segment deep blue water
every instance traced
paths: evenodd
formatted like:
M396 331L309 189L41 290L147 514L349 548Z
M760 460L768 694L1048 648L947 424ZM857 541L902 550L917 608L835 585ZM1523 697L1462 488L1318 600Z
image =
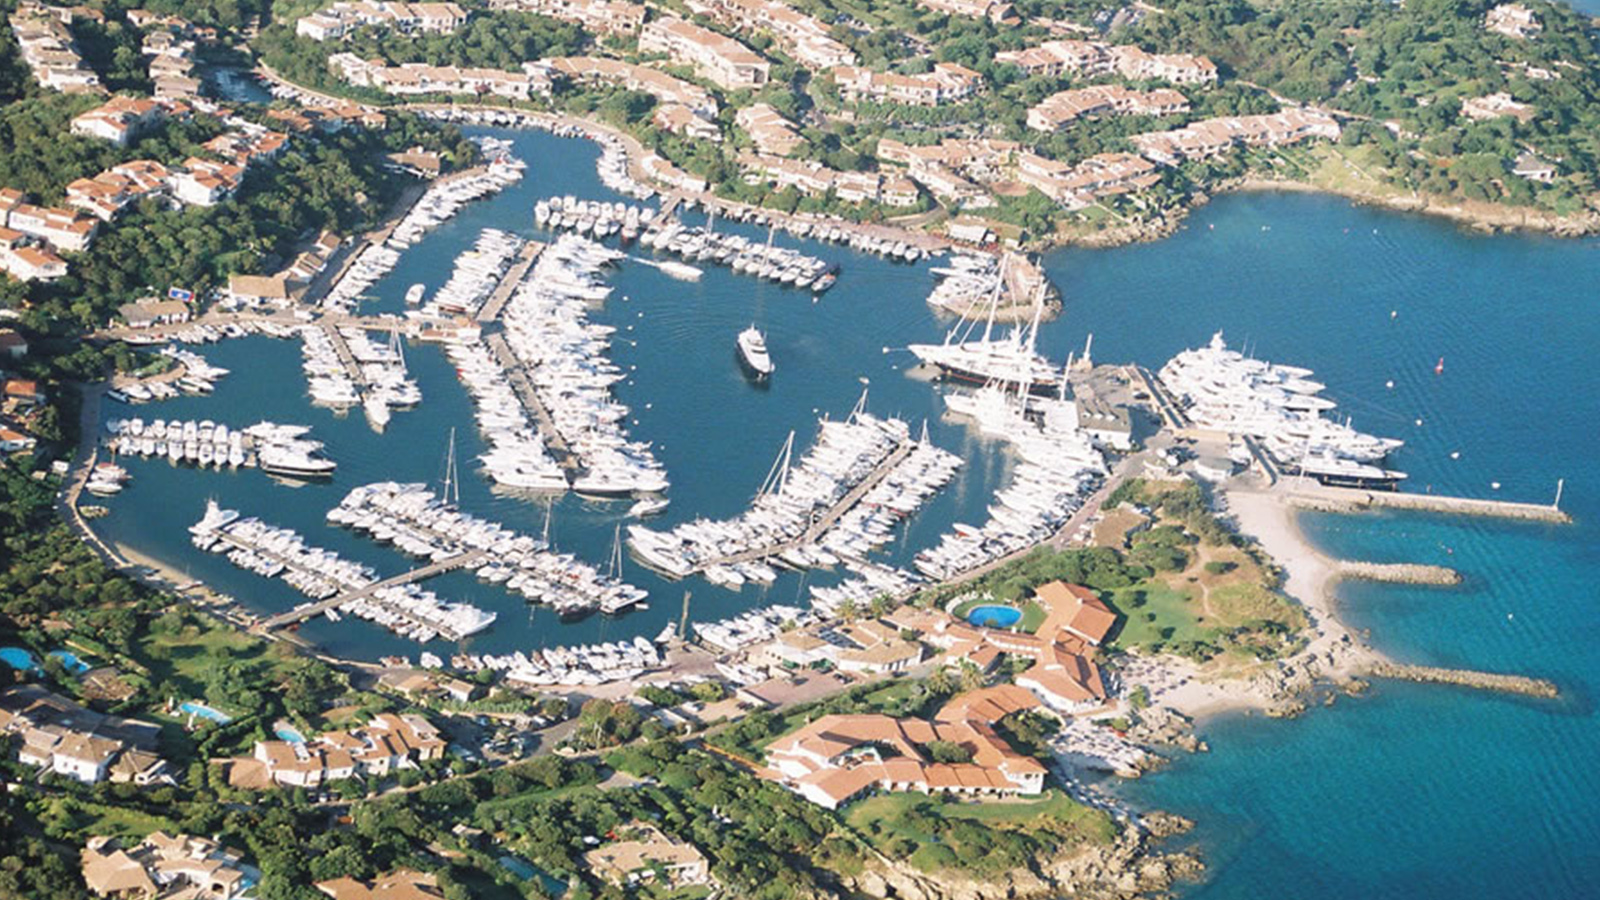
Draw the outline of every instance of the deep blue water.
M1355 208L1339 199L1293 195L1226 196L1196 214L1184 231L1161 243L1105 251L1061 250L1047 261L1067 303L1064 318L1045 327L1043 349L1059 360L1093 332L1095 359L1157 365L1218 330L1264 357L1312 367L1357 426L1408 441L1392 462L1412 475L1409 489L1546 501L1562 476L1576 525L1560 527L1417 516L1307 517L1306 530L1333 555L1451 564L1468 579L1456 590L1349 584L1340 590L1347 616L1380 648L1404 660L1523 672L1556 679L1566 696L1557 703L1534 703L1437 687L1387 684L1292 723L1237 716L1205 723L1212 751L1121 789L1131 800L1192 816L1212 877L1193 893L1210 898L1489 897L1600 897L1600 790L1592 767L1600 752L1592 699L1600 679L1595 587L1585 578L1600 561L1594 349L1600 342L1600 242L1472 235L1440 222ZM636 264L616 274L617 294L595 317L621 326L614 355L634 376L618 392L636 411L635 435L654 441L673 481L667 524L698 514L728 516L743 508L791 428L808 444L818 410L844 415L869 379L872 410L929 421L933 439L970 460L960 479L909 525L891 560L932 542L951 520L975 521L1009 462L955 425L938 422L938 387L906 377L904 344L942 333L923 301L931 275L833 247L804 246L845 266L839 285L820 301L711 268L699 284L682 284ZM463 393L436 347L413 347L409 356L427 398L418 410L397 414L384 437L373 436L359 413L343 418L307 405L297 344L258 337L205 348L212 361L236 369L213 396L142 408L143 417L204 416L242 425L260 418L311 423L342 466L332 484L288 488L252 471L228 475L131 462L136 479L97 527L267 611L285 608L299 596L188 547L183 529L199 516L205 496L300 530L313 541L395 573L409 565L390 551L323 523L322 514L352 485L377 478L436 479L450 425L461 425L463 459L480 452ZM765 593L665 583L634 566L627 576L652 590L650 611L567 625L461 573L435 580L430 587L501 611L501 620L473 646L497 650L655 632L676 616L684 590L693 591L692 617L711 619L760 602L802 599L805 579L791 574ZM523 185L470 209L408 254L371 308L396 310L409 283L442 284L453 255L488 224L531 233L531 201L550 192L599 197L590 145L533 134L517 139L531 171ZM565 498L553 506L551 536L593 562L605 559L621 506ZM340 653L369 657L416 648L350 619L308 624L303 633ZM777 368L770 390L747 385L732 358L735 333L753 320L767 330ZM465 479L465 508L536 532L546 519L543 506L492 494L480 479Z

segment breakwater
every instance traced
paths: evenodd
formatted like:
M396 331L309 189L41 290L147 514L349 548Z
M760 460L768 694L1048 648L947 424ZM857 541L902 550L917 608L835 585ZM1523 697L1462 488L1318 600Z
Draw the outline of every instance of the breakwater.
M1551 699L1560 696L1557 686L1552 681L1525 676L1383 662L1372 664L1367 672L1370 676L1417 682L1454 685L1482 690Z
M1393 509L1569 524L1572 520L1570 515L1553 505L1427 494L1414 494L1328 487L1295 489L1287 497L1287 501L1297 508L1334 513L1358 513L1384 509Z
M1462 575L1452 568L1433 565L1401 563L1389 564L1341 560L1336 563L1336 571L1341 577L1373 581L1403 584L1453 586L1462 583Z

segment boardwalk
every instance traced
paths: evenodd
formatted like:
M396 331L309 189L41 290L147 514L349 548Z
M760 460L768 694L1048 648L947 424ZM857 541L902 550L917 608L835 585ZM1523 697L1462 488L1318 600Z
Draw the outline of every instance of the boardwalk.
M499 318L509 300L545 247L543 243L536 241L530 241L525 244L518 257L477 315L477 322L483 324L495 321Z
M406 609L386 603L376 596L379 591L419 581L476 563L485 556L485 551L473 550L453 556L441 561L400 574L365 587L341 593L331 598L297 608L263 620L256 626L259 631L266 632L315 617L330 609L336 609L344 604L361 600L369 600L417 624L432 628L437 627L412 616ZM255 552L273 556L257 548L252 548Z

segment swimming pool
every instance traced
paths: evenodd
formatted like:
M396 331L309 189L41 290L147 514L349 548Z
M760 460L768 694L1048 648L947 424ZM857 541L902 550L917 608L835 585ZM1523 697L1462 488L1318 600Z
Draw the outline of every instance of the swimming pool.
M973 625L983 627L1009 628L1017 624L1022 619L1022 610L1013 607L996 605L984 605L973 608L966 616L968 622Z
M191 701L181 704L179 708L183 713L195 715L210 720L219 724L226 724L231 721L231 717L205 705Z
M90 670L90 666L79 659L74 653L64 650L52 650L46 655L59 659L68 672L75 675L80 675Z
M296 729L287 725L279 725L274 729L275 736L281 740L286 741L291 743L302 744L306 742L305 737Z
M0 662L15 670L33 673L39 672L38 662L30 651L21 647L0 647Z

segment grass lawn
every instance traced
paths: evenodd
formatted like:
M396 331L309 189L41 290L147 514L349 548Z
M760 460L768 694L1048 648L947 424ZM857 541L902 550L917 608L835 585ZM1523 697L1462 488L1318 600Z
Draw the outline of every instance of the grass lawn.
M44 801L39 817L65 830L70 830L86 836L101 835L140 839L158 829L177 834L178 828L174 822L166 818L147 814L134 809L115 807L71 797L59 797Z
M259 684L279 684L289 670L304 663L291 654L280 656L268 642L220 624L206 616L197 614L189 617L188 624L174 633L153 627L141 638L138 654L149 669L152 682L169 681L178 686L184 695L177 699L200 699L230 715L239 716L252 711L224 708L203 695L213 668L223 663L239 664L252 670Z
M1149 580L1135 585L1111 590L1106 598L1110 606L1123 616L1121 627L1110 645L1120 650L1184 641L1209 639L1215 632L1215 627L1200 622L1200 609L1193 601L1190 591L1177 590L1160 580Z
M939 818L947 820L963 819L982 823L991 827L1056 834L1070 831L1090 840L1103 843L1115 838L1116 825L1106 813L1080 804L1062 791L1050 788L1037 800L944 803L919 793L896 793L873 796L853 804L844 816L848 825L877 846L898 835L922 843L937 839L907 820L907 814L919 808L935 810Z

